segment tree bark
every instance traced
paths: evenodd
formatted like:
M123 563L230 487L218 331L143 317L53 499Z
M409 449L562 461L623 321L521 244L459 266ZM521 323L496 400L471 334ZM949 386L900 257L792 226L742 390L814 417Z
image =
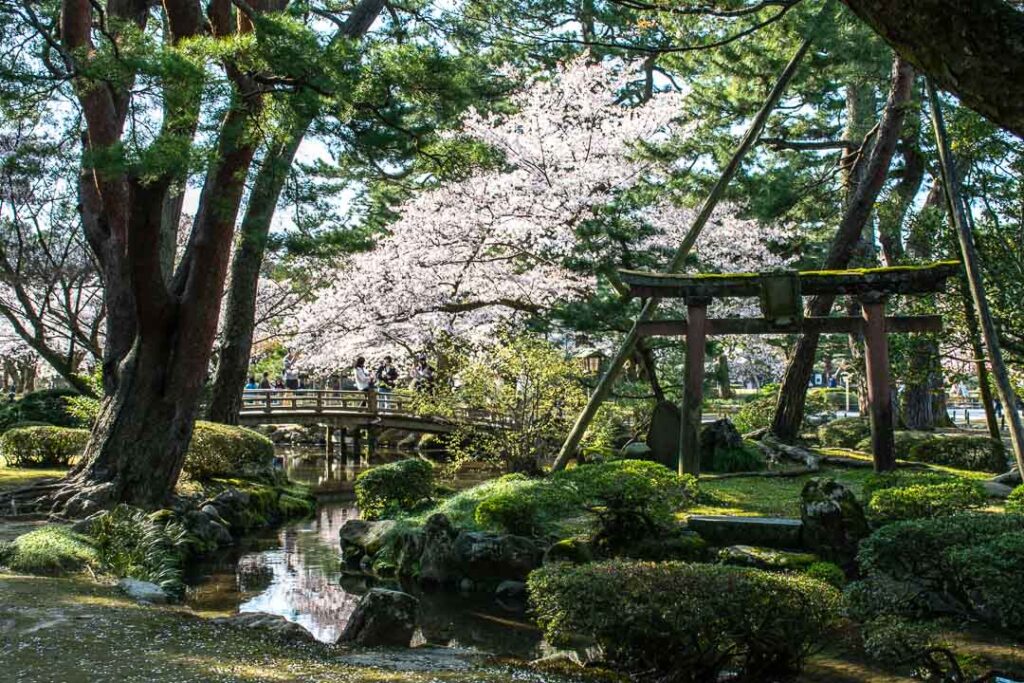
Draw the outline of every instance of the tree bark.
M209 420L228 424L237 424L242 404L242 392L247 376L255 327L255 309L260 269L263 263L267 239L275 210L297 150L318 112L314 109L295 113L296 119L285 133L270 146L261 164L254 183L250 201L242 221L240 242L232 259L229 287L226 303L223 335L208 413ZM333 42L360 38L367 32L385 5L384 0L362 0L336 34Z
M907 61L929 76L937 86L958 96L964 104L1020 137L1024 137L1024 98L1020 97L1020 84L1024 82L1024 13L1005 0L975 0L969 3L958 0L842 0L852 11L867 23Z
M204 382L215 335L234 227L257 142L252 126L262 108L262 94L247 75L225 62L225 68L233 88L230 104L221 124L188 244L174 277L166 278L161 257L164 209L176 170L159 173L129 163L98 167L83 164L79 183L84 229L103 270L110 333L104 360L106 397L80 462L55 498L55 510L76 517L122 502L151 509L165 504L178 479L191 436L198 398ZM97 87L85 79L74 83L85 121L84 158L118 151L130 97L130 86ZM94 7L89 0L63 0L61 37L67 52L86 66L96 53L92 33ZM166 4L168 27L175 41L207 30L197 3ZM112 30L132 22L143 29L148 13L148 2L109 5L120 13L107 27ZM245 21L231 22L229 14L211 12L210 28L217 37L252 28ZM187 122L182 130L163 128L154 145L192 141ZM198 106L183 113L198 115Z
M898 57L894 59L889 96L879 124L877 138L864 175L847 207L824 264L825 270L837 270L847 267L873 208L876 199L885 182L905 115L905 105L910 99L914 73L909 65ZM812 372L819 339L819 334L804 334L798 341L784 375L770 431L785 442L796 438L803 420L807 388ZM810 299L805 314L809 316L824 316L830 313L835 297L819 296Z

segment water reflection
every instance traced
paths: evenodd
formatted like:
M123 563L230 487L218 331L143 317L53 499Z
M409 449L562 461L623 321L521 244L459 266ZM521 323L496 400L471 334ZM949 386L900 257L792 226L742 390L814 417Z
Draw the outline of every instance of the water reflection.
M320 641L333 642L337 640L361 595L372 586L363 577L345 576L341 573L339 531L344 522L359 515L352 502L322 501L315 518L290 524L248 539L192 568L187 601L196 608L220 611L261 612L281 615L305 627ZM540 635L521 615L504 611L490 596L461 596L448 593L417 594L421 601L420 629L414 642L478 648L501 655L529 658L538 656ZM300 464L288 474L323 470L324 464L314 462L305 471ZM329 484L352 479L328 479Z

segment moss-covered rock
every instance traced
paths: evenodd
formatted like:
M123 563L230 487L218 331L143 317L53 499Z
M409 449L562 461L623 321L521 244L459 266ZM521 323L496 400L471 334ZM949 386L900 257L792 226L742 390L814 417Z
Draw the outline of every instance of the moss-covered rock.
M806 547L826 559L845 567L853 565L859 542L869 534L870 530L863 508L850 489L828 478L814 478L807 483L801 493L801 518L803 522L802 539Z
M795 571L804 570L817 562L819 558L815 554L786 551L770 548L741 545L720 548L716 556L717 561L722 564L751 567L767 570L791 570Z
M727 419L721 419L704 426L700 434L700 471L724 473L763 470L766 464L764 455L752 444L745 441L731 421Z

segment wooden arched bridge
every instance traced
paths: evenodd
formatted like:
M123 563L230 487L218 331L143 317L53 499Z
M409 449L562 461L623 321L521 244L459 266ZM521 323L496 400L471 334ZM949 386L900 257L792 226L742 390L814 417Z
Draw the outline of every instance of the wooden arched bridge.
M441 434L453 432L458 426L467 424L495 428L507 428L512 424L509 418L486 411L456 407L449 416L442 417L417 412L412 394L400 391L390 392L314 389L267 389L243 391L243 406L239 417L240 425L251 427L274 424L292 424L325 426L330 431L339 429L358 438L364 430L369 444L384 430Z

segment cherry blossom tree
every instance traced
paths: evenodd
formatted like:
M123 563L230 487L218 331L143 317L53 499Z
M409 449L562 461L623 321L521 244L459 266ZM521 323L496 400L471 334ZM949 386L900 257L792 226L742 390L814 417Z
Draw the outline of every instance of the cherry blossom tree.
M592 297L598 286L597 273L612 278L616 267L658 267L692 222L692 209L676 203L666 184L677 165L666 163L644 150L687 132L676 121L685 92L663 92L637 104L622 99L636 72L632 64L592 63L582 57L565 65L547 79L537 79L512 99L513 113L502 117L470 111L455 134L473 138L497 153L499 162L468 177L424 191L399 208L400 217L373 250L354 256L338 267L333 283L297 316L297 346L303 350L306 364L326 369L348 366L357 354L420 351L441 333L475 343L494 337L498 330L518 320L546 313L560 303ZM769 247L788 238L788 230L737 218L735 207L722 207L715 216L697 253L703 270L771 269L786 264ZM610 214L635 228L627 235L602 228ZM657 198L651 201L621 201L632 192Z

